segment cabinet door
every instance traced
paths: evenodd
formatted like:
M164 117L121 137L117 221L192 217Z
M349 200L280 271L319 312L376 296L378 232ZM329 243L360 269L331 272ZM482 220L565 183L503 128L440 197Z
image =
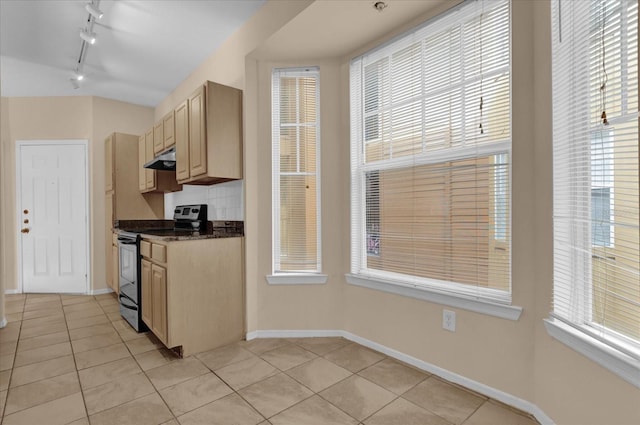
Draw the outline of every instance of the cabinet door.
M111 276L111 288L115 291L113 292L119 293L119 259L118 246L112 244L112 258L111 267L112 271Z
M164 149L167 149L175 144L175 124L174 111L170 111L163 119L163 123L164 145Z
M152 263L151 267L152 281L152 319L152 329L154 333L163 343L167 344L167 274L165 268Z
M146 188L146 170L144 167L146 160L146 139L145 135L139 136L138 154L138 158L139 168L138 172L139 178L139 191L144 192Z
M163 121L159 121L154 127L153 132L153 154L157 154L164 150L164 128Z
M175 116L174 120L175 130L176 158L176 178L178 182L182 182L188 180L190 176L189 169L189 138L188 115L188 100L184 100L175 110Z
M112 245L112 241L114 205L114 192L107 192L105 196L105 237L106 241L105 246L106 282L107 286L111 287L113 279L111 264L113 260L111 247Z
M152 264L149 260L141 259L141 316L143 321L151 328L153 328L153 306L152 283Z
M204 86L203 86L190 96L189 101L189 150L190 176L195 177L206 174L207 170L207 143L206 124L205 93Z
M145 134L145 163L153 159L154 158L153 147L153 138L154 130L152 129ZM155 170L151 169L144 169L146 178L145 181L145 190L154 190L156 186L156 174Z
M114 190L114 174L113 170L114 162L114 150L113 135L112 135L105 139L105 191L108 192Z

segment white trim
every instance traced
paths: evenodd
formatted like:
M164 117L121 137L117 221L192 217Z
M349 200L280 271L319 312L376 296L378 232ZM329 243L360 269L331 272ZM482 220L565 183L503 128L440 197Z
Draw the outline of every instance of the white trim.
M7 294L20 294L23 292L19 289L6 289L4 293Z
M15 147L16 183L15 187L16 201L16 215L17 229L22 227L21 216L22 218L21 209L22 202L21 189L21 166L20 155L22 146L33 146L42 145L49 146L72 145L80 145L84 147L85 197L85 215L86 236L85 240L86 256L86 281L85 294L89 294L92 282L91 261L91 203L89 161L89 139L35 139L33 140L15 140ZM23 267L22 250L22 239L19 233L17 235L17 263L18 293L23 293L23 280L22 271Z
M543 321L548 334L567 346L590 359L636 387L640 389L640 361L624 354L610 346L599 341L560 321L550 318Z
M8 322L6 318L7 317L3 317L1 321L0 322L0 328L3 328L7 326Z
M517 321L523 311L523 307L496 303L479 298L474 298L454 293L447 293L439 292L425 288L409 287L379 279L368 277L359 276L352 274L345 274L347 283L354 285L407 297L419 299L474 312L510 320Z
M341 337L382 353L388 356L462 386L531 414L543 425L553 425L554 421L541 410L537 405L502 391L424 361L378 343L343 330L258 330L247 333L246 340L263 338L297 338L320 337Z
M101 289L93 290L89 292L89 295L100 295L104 294L113 293L114 291L110 288L103 288Z
M267 275L266 279L269 284L294 285L299 284L325 284L329 276L325 274L315 273L305 273L307 274L295 273L287 274L281 273L283 274L277 274Z

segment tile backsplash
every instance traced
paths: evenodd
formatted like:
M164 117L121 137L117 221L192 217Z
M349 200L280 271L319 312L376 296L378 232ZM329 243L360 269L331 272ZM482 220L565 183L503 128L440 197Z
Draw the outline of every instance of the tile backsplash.
M243 180L237 180L208 186L192 185L183 185L183 190L179 192L168 193L164 195L165 207L165 219L173 219L173 213L175 206L179 205L198 204L208 204L208 221L223 220L244 221L244 209Z

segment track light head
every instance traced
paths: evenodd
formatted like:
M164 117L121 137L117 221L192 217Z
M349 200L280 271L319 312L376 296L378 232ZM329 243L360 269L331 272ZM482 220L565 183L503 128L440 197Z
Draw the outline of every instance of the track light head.
M85 7L88 13L92 15L95 19L101 19L104 15L102 11L96 7L91 3L87 3Z
M96 34L92 32L90 32L86 30L81 30L80 33L80 38L86 42L92 45L95 44L96 40Z
M69 78L70 82L74 90L75 89L79 89L80 87L80 86L77 79L73 78Z

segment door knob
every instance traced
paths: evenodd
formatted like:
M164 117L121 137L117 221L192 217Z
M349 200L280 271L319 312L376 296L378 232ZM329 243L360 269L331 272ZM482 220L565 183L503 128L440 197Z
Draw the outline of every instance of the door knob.
M28 228L23 228L22 230L21 228L21 233L29 233L30 229Z

